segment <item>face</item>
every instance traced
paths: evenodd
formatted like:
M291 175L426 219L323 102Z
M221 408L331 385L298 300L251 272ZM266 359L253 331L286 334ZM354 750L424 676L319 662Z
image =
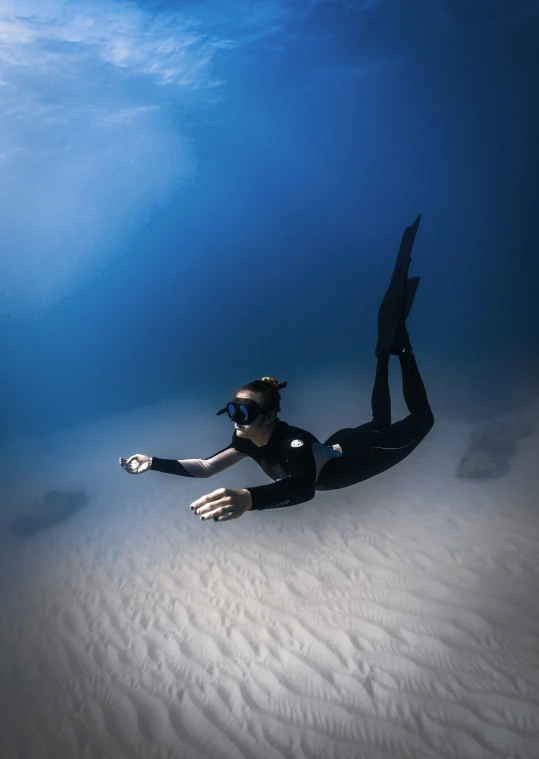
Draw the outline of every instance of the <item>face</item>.
M241 438L252 439L262 430L273 423L276 415L272 410L271 412L263 412L256 417L250 425L241 425L235 422L234 423L237 436ZM259 395L251 391L240 391L234 396L239 399L253 400L263 406L263 402Z

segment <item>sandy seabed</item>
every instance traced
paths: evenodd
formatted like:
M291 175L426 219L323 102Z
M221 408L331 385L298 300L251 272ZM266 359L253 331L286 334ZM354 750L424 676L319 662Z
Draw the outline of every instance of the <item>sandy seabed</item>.
M479 483L455 478L456 467L470 436L471 425L438 418L429 436L409 458L388 472L345 490L317 494L313 501L294 507L251 513L228 523L201 522L188 509L191 501L221 486L242 487L270 482L253 462L246 461L207 481L150 473L130 477L120 468L117 458L139 452L171 458L206 457L227 445L232 430L207 410L164 404L39 441L22 441L2 454L14 463L4 480L1 555L0 756L4 759L136 759L280 759L474 758L535 759L539 756L539 498L536 484L539 433L522 440L505 478ZM9 534L9 521L50 489L77 490L84 487L91 500L73 519L25 539ZM324 438L349 420L321 418L313 425L308 400L283 418ZM342 387L341 398L353 398L349 387ZM539 408L529 410L539 422Z

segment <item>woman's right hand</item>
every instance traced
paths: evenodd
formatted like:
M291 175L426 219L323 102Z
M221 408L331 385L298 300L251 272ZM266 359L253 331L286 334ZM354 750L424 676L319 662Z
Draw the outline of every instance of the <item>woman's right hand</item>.
M139 474L147 471L151 468L152 457L146 456L142 454L135 454L127 459L123 458L119 459L120 464L128 473Z

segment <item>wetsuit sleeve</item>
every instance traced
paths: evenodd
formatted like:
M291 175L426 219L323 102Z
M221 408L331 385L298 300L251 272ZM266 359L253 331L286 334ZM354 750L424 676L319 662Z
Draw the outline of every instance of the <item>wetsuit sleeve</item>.
M287 467L290 475L286 478L271 484L248 488L252 498L252 510L261 510L296 505L310 500L315 496L316 467L311 447L306 445L300 448L289 448L287 455Z
M245 458L247 454L242 453L230 445L206 459L171 460L152 457L151 470L188 477L207 478L217 473L222 471Z

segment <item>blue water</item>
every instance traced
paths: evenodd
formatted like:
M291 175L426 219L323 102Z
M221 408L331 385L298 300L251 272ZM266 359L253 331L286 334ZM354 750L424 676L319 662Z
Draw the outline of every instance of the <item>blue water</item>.
M536 462L539 433L539 44L539 0L12 0L0 0L0 671L2 759L216 756L441 756L537 756L538 551ZM407 325L436 422L432 431L403 463L352 488L317 493L315 500L217 523L197 520L188 505L219 488L273 487L256 461L248 459L209 480L161 475L127 476L118 459L135 454L182 459L209 457L230 444L233 428L226 415L215 416L241 385L266 375L285 381L280 418L325 440L336 430L369 422L378 308L386 290L403 232L422 213L409 274L422 277ZM390 359L393 421L406 414L397 359Z
M386 288L403 230L422 212L410 273L422 278L408 327L433 405L465 419L487 397L493 398L483 415L527 403L514 387L538 385L539 345L537 235L539 152L537 4L533 2L372 2L156 3L72 2L62 10L46 0L39 11L25 1L0 16L8 31L1 56L0 179L1 282L1 443L26 435L43 435L168 399L202 399L212 415L239 385L267 374L300 386L313 373L370 376L374 371L377 307ZM452 407L439 389L449 374L470 385L470 403Z

